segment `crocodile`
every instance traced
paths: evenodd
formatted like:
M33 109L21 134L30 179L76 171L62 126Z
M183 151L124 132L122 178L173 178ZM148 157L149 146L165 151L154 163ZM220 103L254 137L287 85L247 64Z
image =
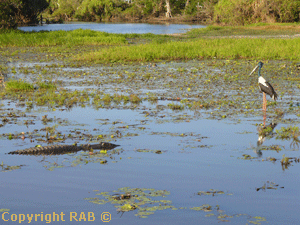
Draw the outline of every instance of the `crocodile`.
M100 142L99 144L95 144L71 145L55 145L39 147L34 147L21 150L13 151L12 151L6 154L28 155L58 155L68 153L82 151L80 150L86 151L90 151L91 149L95 149L110 150L120 145L118 145L106 142Z

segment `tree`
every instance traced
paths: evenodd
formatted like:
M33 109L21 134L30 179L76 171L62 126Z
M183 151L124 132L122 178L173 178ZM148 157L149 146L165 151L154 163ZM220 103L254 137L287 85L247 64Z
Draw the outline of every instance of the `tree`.
M220 0L214 7L214 20L215 22L233 25L242 25L260 22L274 23L275 22L295 22L299 21L300 7L300 0L296 0L292 1L288 0L275 0L271 1L263 0Z
M16 27L16 22L14 17L15 15L17 5L15 5L12 1L8 0L4 0L0 2L0 27L1 29L6 28L12 28Z
M18 15L19 15L18 19L18 23L37 23L39 14L49 6L48 2L45 0L17 0L20 2L20 6L18 9Z
M0 28L15 28L18 24L33 23L37 23L38 21L38 16L42 11L48 7L48 2L45 0L1 0L0 5Z
M172 17L170 4L170 0L166 0L166 11L167 9L166 16L167 18L171 18Z

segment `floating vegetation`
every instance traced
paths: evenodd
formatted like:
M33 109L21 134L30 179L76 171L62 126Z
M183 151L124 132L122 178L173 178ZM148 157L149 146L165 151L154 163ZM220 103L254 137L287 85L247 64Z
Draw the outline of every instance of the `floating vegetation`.
M102 200L98 197L94 198L85 198L90 202L96 204L103 204L110 203L114 205L117 209L117 211L121 212L125 212L137 210L137 213L134 215L142 218L146 218L150 215L154 214L156 210L172 209L176 209L172 204L171 200L165 200L161 198L164 198L171 193L165 190L159 190L143 188L134 188L124 187L112 192L118 192L114 194L107 192L96 193L101 196L102 196Z
M241 155L244 157L238 157L238 159L242 159L247 160L257 159L257 157L251 157L253 156L246 154Z
M261 146L260 150L270 150L278 152L282 150L282 148L285 148L283 146L277 145L272 145L268 146Z
M213 189L208 190L210 191L200 191L196 194L199 195L210 195L215 196L221 194L226 194L224 193L226 192ZM228 193L225 195L233 195L229 193Z
M184 106L180 104L169 103L168 106L170 109L175 110L183 110L184 108Z
M129 97L129 101L135 104L140 104L138 103L142 102L142 99L135 94L131 94Z
M52 61L42 66L38 64L29 66L21 65L16 67L17 72L27 69L30 73L26 75L26 80L33 80L34 90L25 92L21 94L0 90L0 96L4 99L12 99L17 101L29 111L41 106L46 106L52 109L63 108L69 109L74 106L86 107L91 106L95 108L115 108L124 109L138 107L139 105L157 104L157 109L148 115L153 116L161 116L163 110L171 109L175 111L190 110L197 112L201 115L209 114L211 119L232 119L239 115L250 115L254 116L260 113L259 95L254 92L254 80L250 82L243 71L252 69L247 62L242 61L238 63L230 60L209 60L196 62L191 61L186 63L185 67L197 68L196 73L188 69L183 73L177 68L183 68L182 64L175 62L165 62L154 71L149 72L149 68L136 63L130 65L100 66L96 65L87 67L83 64L63 63L59 64ZM281 86L282 76L278 76L273 85ZM277 106L285 113L284 102L279 101ZM240 92L237 80L246 84ZM222 91L209 92L217 86L223 87ZM275 106L268 106L270 110L274 109L273 113L279 116L280 112L275 110ZM291 64L279 73L285 73L292 68ZM24 74L18 72L15 77L24 78ZM273 68L265 68L273 73ZM270 130L264 130L266 134Z
M300 134L299 127L293 126L289 126L287 127L283 127L279 130L276 130L276 139L287 140L293 139L290 145L291 147L296 148L296 147L299 148L299 145L300 141L298 137L300 136Z
M267 157L266 160L269 161L273 162L277 161L277 159L273 157Z
M262 221L263 222L266 222L267 221L265 217L256 216L251 218L252 219L256 219L254 220L249 220L248 222L252 224L260 225Z
M167 151L158 150L144 149L137 149L134 151L139 152L147 152L148 153L149 152L158 154L162 154L162 153Z
M190 208L190 209L198 211L211 212L212 210L212 206L208 204L205 204L199 207L194 207Z
M214 207L208 204L204 204L204 205L197 207L193 207L189 209L197 211L202 211L206 213L205 217L214 217L220 222L232 222L230 221L240 217L246 217L249 223L258 224L262 224L259 222L263 222L267 220L263 217L259 217L257 216L253 217L246 214L239 214L229 215L224 213L224 210L221 210L219 205L217 205ZM256 219L254 220L250 220L249 222L249 219Z
M274 182L268 181L263 185L263 186L259 188L255 188L257 192L258 191L260 190L267 191L265 190L270 189L277 190L279 188L285 188L282 186L280 187L279 185Z
M3 163L3 160L0 165L1 169L1 172L6 172L18 169L22 169L20 168L23 166L25 165L13 166L10 166Z
M287 127L281 127L281 129L280 130L276 130L276 139L281 139L286 140L286 139L288 140L292 138L294 138L292 139L298 138L299 134L300 136L299 127L293 126L289 126Z
M47 82L49 83L44 82L41 82L37 83L37 84L40 89L56 89L57 87L55 84L51 83Z
M300 156L299 158L295 157L286 157L285 154L284 154L281 160L282 169L284 170L288 169L288 167L292 165L293 162L298 163L300 162Z
M12 92L23 92L32 91L34 90L34 86L33 85L21 80L9 80L11 81L7 81L5 87L6 90Z
M0 208L0 212L6 212L10 211L10 209Z

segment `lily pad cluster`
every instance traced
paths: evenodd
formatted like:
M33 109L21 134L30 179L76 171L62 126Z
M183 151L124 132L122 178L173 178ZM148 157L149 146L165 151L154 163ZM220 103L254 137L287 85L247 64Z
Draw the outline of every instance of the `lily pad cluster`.
M117 211L121 212L136 211L135 215L141 218L145 218L159 210L171 209L175 210L176 208L172 205L172 201L164 199L171 193L165 190L159 190L144 188L135 188L123 187L125 188L120 188L112 193L107 192L103 192L97 193L100 197L90 198L85 199L95 204L104 204L108 203L112 204L116 207Z

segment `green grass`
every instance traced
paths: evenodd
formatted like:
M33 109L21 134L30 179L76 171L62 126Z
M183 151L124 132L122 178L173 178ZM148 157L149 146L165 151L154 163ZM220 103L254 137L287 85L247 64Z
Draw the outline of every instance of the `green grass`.
M34 86L31 84L25 82L21 80L11 80L5 83L5 89L8 91L13 92L18 91L16 92L22 91L20 92L24 91L24 92L28 91L32 91L34 90Z
M5 83L5 90L9 92L25 92L32 91L35 89L33 84L31 84L21 80L10 80ZM48 90L52 90L57 88L56 85L55 85L51 83L39 82L37 85L39 89Z
M90 52L76 56L74 60L80 60L98 62L111 62L146 61L171 60L209 59L213 58L224 59L273 59L300 60L300 43L299 39L253 39L249 38L237 39L225 38L223 39L204 39L190 40L185 42L175 41L164 42L160 44L152 43L128 46L120 46L102 49L100 51Z
M283 23L285 24L278 23L270 24L260 23L256 23L258 24L253 24L245 26L215 26L211 25L204 28L197 29L193 29L189 31L185 34L185 37L190 38L209 37L232 36L240 35L241 36L265 36L288 35L292 35L299 34L300 30L300 25L295 23Z
M46 31L36 32L9 31L0 33L0 46L14 46L18 47L47 46L67 46L69 47L81 45L106 45L127 44L126 38L124 35L114 34L110 34L105 32L101 32L89 30L77 29L79 30L67 31L54 31L50 32Z
M56 89L57 88L56 85L55 85L51 83L40 82L36 85L38 85L40 89Z
M178 36L159 35L149 34L111 34L89 30L80 29L71 31L35 32L10 31L4 32L0 32L0 46L3 48L17 47L17 49L1 53L4 55L17 56L31 50L35 52L47 52L47 60L56 59L70 59L79 63L85 62L94 63L129 62L142 62L168 60L215 59L245 59L268 60L300 60L300 43L299 38L287 39L277 38L285 34L292 35L300 32L300 26L296 24L255 24L257 25L239 26L235 27L211 26L201 29L194 29L186 34ZM18 47L32 47L24 51ZM103 45L108 45L104 48L94 48ZM276 38L271 38L267 35L274 35ZM232 36L239 37L244 38L232 38Z
M169 106L167 107L173 110L183 110L184 108L184 106L180 104L172 103L170 103L166 106Z

